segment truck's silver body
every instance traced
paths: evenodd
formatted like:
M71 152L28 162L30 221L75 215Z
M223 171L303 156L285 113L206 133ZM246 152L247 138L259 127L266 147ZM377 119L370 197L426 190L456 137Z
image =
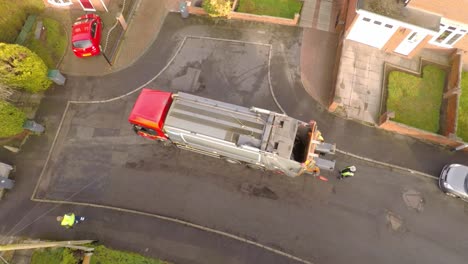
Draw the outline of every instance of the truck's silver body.
M225 158L232 161L234 160L263 167L269 170L283 171L288 176L296 177L304 166L292 158L292 153L295 142L296 134L299 126L308 126L308 124L285 115L256 108L247 108L184 93L174 95L173 101L165 120L164 131L173 143L179 147L219 158Z

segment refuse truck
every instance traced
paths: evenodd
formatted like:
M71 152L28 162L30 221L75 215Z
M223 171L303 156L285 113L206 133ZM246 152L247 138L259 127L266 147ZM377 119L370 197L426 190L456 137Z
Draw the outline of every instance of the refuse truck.
M299 176L305 173L317 173L320 169L333 170L335 166L335 161L323 158L326 154L334 154L336 148L335 144L323 142L323 137L318 129L315 121L304 122L283 114L255 107L250 108L222 102L182 92L175 93L159 90L144 88L140 93L129 116L128 120L137 135L153 140L163 141L167 144L173 144L179 148L188 150L221 159L233 164L243 164L251 168L271 171L293 177Z

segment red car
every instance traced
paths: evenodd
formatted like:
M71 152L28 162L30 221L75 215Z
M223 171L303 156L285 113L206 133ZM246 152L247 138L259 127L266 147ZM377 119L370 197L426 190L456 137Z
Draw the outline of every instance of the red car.
M99 55L101 51L100 44L102 32L102 23L101 19L98 15L94 14L88 14L78 18L75 22L72 27L72 32L71 36L72 48L75 55L80 58Z

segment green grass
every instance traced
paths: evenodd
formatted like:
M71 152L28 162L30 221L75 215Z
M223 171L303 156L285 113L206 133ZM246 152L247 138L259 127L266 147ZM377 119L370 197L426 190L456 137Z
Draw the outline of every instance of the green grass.
M298 0L240 0L236 11L239 12L278 17L288 18L293 19L295 13L300 13L302 6L302 2Z
M113 250L101 245L96 247L90 246L95 249L91 259L91 264L167 264L169 263L159 260L148 258L135 253ZM70 249L64 248L58 248L56 249L52 249L36 250L32 257L31 264L75 264L79 263L78 260L79 253Z
M91 264L164 264L169 263L159 260L147 258L138 254L134 253L120 251L109 249L103 246L96 246L93 256L91 260Z
M55 20L48 18L42 18L43 24L46 29L44 33L45 35L45 40L35 39L34 35L35 29L35 25L29 34L26 46L40 56L44 61L49 69L56 68L58 62L64 53L67 46L67 40L66 35L63 28L59 22Z
M67 248L50 248L44 249L34 251L31 260L30 264L77 264L78 260L74 256L72 250Z
M462 72L461 88L462 92L460 98L458 111L457 130L457 136L461 138L464 142L468 142L468 72Z
M0 0L0 42L14 43L17 36L21 30L26 19L28 14L37 14L41 13L44 8L44 4L42 0Z
M437 133L439 129L439 119L446 74L443 70L433 65L424 66L422 79L400 71L390 71L388 84L387 111L391 111L395 112L395 116L394 121L427 131Z

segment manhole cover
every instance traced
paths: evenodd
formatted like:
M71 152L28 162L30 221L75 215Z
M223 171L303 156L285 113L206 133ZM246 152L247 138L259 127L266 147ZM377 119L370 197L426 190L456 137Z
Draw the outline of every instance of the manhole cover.
M406 205L410 208L415 210L419 212L422 212L424 208L423 206L424 204L424 200L422 197L421 193L415 190L409 190L403 193L403 199Z

